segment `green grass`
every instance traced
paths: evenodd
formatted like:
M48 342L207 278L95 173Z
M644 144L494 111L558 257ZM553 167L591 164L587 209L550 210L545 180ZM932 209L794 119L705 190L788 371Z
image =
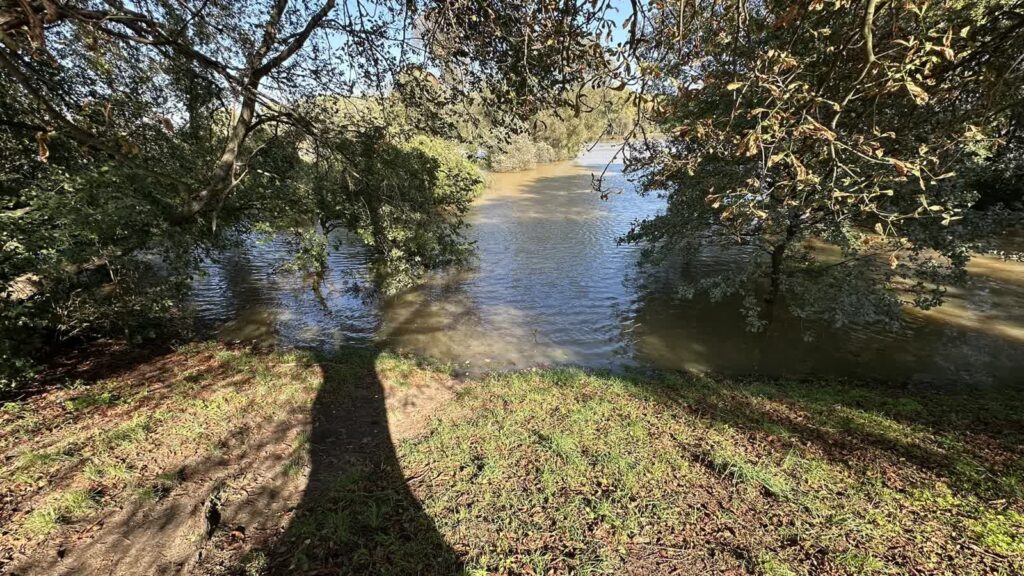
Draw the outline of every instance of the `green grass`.
M84 467L83 472L85 478L94 483L113 485L124 485L136 475L128 466L123 463L114 461L92 461Z
M1024 402L1015 390L941 392L833 381L736 380L661 372L609 374L565 368L494 375L462 386L450 406L430 412L425 434L374 453L361 435L346 436L346 421L387 420L385 396L450 378L451 367L372 349L347 349L330 358L289 351L267 354L208 345L189 347L161 378L125 379L75 388L50 405L56 420L20 405L2 408L0 433L14 433L2 471L44 504L12 523L12 532L37 540L91 517L123 495L149 502L178 497L184 463L194 457L215 460L230 453L230 442L244 443L263 426L291 415L313 416L314 427L275 437L275 482L309 479L307 499L298 504L282 539L267 549L240 551L236 573L300 572L474 574L667 574L707 563L709 572L782 576L810 574L1024 574ZM42 421L40 432L25 433L30 415ZM339 453L347 443L357 445L354 453Z
M97 444L102 448L108 450L115 450L123 447L127 447L145 440L151 429L152 421L152 416L147 414L141 414L122 424L118 425L111 429L103 432L98 437Z
M118 403L121 399L117 394L109 391L84 394L67 400L64 403L65 408L71 412L76 412L96 407L106 406L110 406Z
M1013 511L1000 512L986 511L981 518L967 522L968 526L974 537L987 549L995 553L1010 556L1024 556L1024 514Z
M247 555L243 562L243 574L246 576L263 576L269 572L269 560L265 552L261 551L256 551Z
M760 465L751 461L725 437L714 433L708 440L711 445L707 457L711 468L726 477L731 477L734 481L751 485L761 488L767 493L778 498L786 498L792 493L793 489L789 481L774 465Z
M884 562L875 557L870 554L861 553L856 551L847 551L836 556L836 562L850 573L860 575L883 574L890 572Z
M756 565L757 573L762 576L798 576L787 564L777 559L772 553L763 553L757 557Z
M155 502L161 500L169 495L172 490L182 482L182 470L177 471L161 473L148 484L141 487L137 490L136 496L141 500L145 502Z
M31 512L25 520L22 526L24 531L31 536L40 537L45 536L57 530L60 526L80 519L95 510L98 506L96 494L86 490L72 490L55 496L50 499L41 507Z
M297 352L263 353L208 344L186 346L176 355L111 380L89 383L77 380L24 402L4 404L0 417L0 448L4 449L0 475L13 481L0 483L0 497L10 501L33 500L45 503L24 516L17 516L17 508L0 509L0 523L6 526L0 537L0 557L9 549L14 533L23 536L32 545L67 526L83 520L129 496L148 503L166 498L182 480L179 473L155 474L154 469L179 470L187 458L221 456L232 443L243 442L251 430L291 416L298 407L307 412L319 383L311 356Z
M737 382L671 374L612 375L562 369L495 376L462 394L450 417L437 422L427 435L399 447L402 468L431 479L416 491L444 540L465 554L469 572L614 573L636 568L651 551L692 550L701 557L720 556L723 534L736 549L720 568L775 575L803 573L808 558L818 556L833 574L883 574L903 571L912 565L953 573L1011 574L1024 569L1024 544L1019 483L1023 459L1013 457L1013 435L1021 421L1017 403L1004 406L958 396L901 397L890 390L826 382ZM671 572L671 554L662 559L659 570Z

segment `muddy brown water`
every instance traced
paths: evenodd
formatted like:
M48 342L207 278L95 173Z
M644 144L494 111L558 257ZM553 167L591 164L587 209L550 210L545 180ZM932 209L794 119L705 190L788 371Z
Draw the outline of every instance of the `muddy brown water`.
M488 175L488 189L472 208L468 237L476 243L476 257L469 269L434 273L420 286L388 299L368 297L364 290L368 252L353 239L345 239L330 252L329 273L318 294L300 276L279 270L290 254L285 240L250 241L210 259L194 286L193 302L199 318L215 325L224 339L268 341L324 349L355 343L384 342L391 347L455 363L469 372L567 364L611 368L630 364L723 373L780 376L831 376L919 382L967 382L979 386L1024 384L1024 265L985 256L972 260L970 285L951 291L947 304L931 312L907 311L903 328L895 332L871 327L832 329L781 315L766 335L748 332L736 302L681 297L673 282L659 281L637 267L638 248L615 243L634 221L663 209L663 199L637 196L616 163L609 166L608 183L620 192L603 201L591 188L591 174L605 168L614 147L601 145L572 162L543 165L531 171ZM699 253L686 263L684 273L692 278L714 276L748 257L740 250Z

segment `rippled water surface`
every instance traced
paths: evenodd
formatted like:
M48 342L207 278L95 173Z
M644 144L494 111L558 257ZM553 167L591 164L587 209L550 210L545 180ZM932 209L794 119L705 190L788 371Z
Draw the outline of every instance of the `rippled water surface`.
M282 240L260 243L253 240L210 261L193 291L199 317L217 324L224 339L267 340L327 349L345 343L383 340L394 347L458 363L471 370L501 369L567 363L606 368L629 363L740 374L852 376L917 381L968 381L980 385L1024 382L1024 265L984 257L971 262L972 285L952 293L949 303L936 311L907 313L907 328L895 334L871 329L831 330L813 326L814 340L804 338L810 328L793 318L779 317L768 334L748 333L735 303L680 298L670 282L649 279L636 268L638 249L614 241L636 220L661 210L661 199L636 195L615 164L610 165L608 183L622 191L603 201L591 188L591 174L603 170L614 148L601 145L575 161L545 165L532 171L489 175L488 189L473 207L468 234L476 243L477 256L471 269L433 274L422 286L389 299L372 299L359 290L369 255L356 241L347 241L330 253L330 275L317 293L298 275L278 271L288 257L288 245ZM748 257L740 251L700 254L684 264L682 273L691 278L711 276Z

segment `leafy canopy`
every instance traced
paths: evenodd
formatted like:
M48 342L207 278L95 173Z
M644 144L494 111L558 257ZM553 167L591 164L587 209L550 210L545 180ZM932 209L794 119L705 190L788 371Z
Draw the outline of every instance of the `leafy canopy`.
M545 109L570 104L566 86L590 82L606 64L595 34L608 28L608 2L482 2L462 0L177 0L28 0L0 5L0 322L2 367L19 366L43 343L113 333L139 339L152 331L150 320L172 313L201 255L249 229L294 229L309 253L322 252L324 241L309 232L344 227L362 236L377 256L388 290L405 285L427 268L451 262L466 250L459 233L467 202L479 187L479 177L458 149L437 139L455 139L458 122L475 104L491 125L521 129L523 120Z
M995 249L993 241L1017 219L1004 209L1022 201L1021 133L1024 97L1024 11L1019 1L832 0L766 1L689 0L640 4L630 22L632 58L626 75L653 104L654 118L668 136L663 141L637 143L629 164L645 191L665 193L669 202L665 215L638 223L625 240L647 243L651 254L664 254L683 246L705 250L737 245L748 254L749 265L727 278L704 279L696 288L746 293L748 319L755 329L764 327L780 299L798 316L826 318L838 325L855 322L894 323L903 304L926 308L940 304L948 286L965 281L965 267L973 252Z

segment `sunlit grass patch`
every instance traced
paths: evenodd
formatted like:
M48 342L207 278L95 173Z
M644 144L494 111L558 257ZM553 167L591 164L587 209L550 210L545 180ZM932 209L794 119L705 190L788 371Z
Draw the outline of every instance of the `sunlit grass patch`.
M671 573L673 559L714 558L717 569L769 575L902 573L912 566L926 573L1024 574L1021 490L1024 456L1000 426L1018 421L1003 409L991 410L998 427L984 418L988 404L923 396L903 397L889 390L824 382L737 380L663 372L594 373L570 367L495 375L458 387L453 404L433 415L425 433L397 446L401 475L361 461L339 467L336 477L322 478L326 490L293 518L283 565L272 554L252 566L312 570L343 557L357 574L455 565L455 558L430 559L439 550L456 550L470 573ZM351 393L416 386L450 379L448 368L408 356L357 348L328 357L213 347L162 381L145 376L149 394L137 405L118 400L101 409L66 410L58 401L49 405L64 420L9 452L3 473L19 471L44 505L15 527L19 534L47 534L128 496L144 504L178 496L185 477L176 472L154 477L154 470L181 470L186 458L219 461L253 438L260 425L293 415L295 428L275 441L274 477L293 484L316 469L306 417L326 406L328 415L347 414ZM102 491L103 497L81 507L44 495L73 493L84 488ZM129 399L144 384L128 377L113 388L90 387L92 395L110 391ZM26 416L23 409L4 409L0 418L5 431Z
M48 535L63 525L80 519L95 510L98 506L96 494L87 490L72 490L52 497L41 507L33 511L27 516L22 525L25 532L31 536L40 537Z
M625 384L614 379L596 380L580 370L558 370L547 373L524 373L495 377L487 386L487 393L473 395L469 401L479 410L466 420L440 424L429 437L403 448L411 466L424 466L453 481L427 501L431 513L443 527L451 530L500 534L497 539L473 550L476 567L485 570L549 569L559 573L583 567L600 572L612 570L621 563L620 555L607 553L661 522L670 522L671 506L664 505L683 491L691 473L677 441L664 433L664 415L631 397ZM539 534L560 534L547 546L542 544ZM571 546L572 561L566 559L557 546Z
M12 481L0 484L0 496L45 502L30 514L0 516L0 522L11 526L0 535L0 557L10 544L7 534L20 534L30 545L70 524L130 497L144 504L166 498L182 480L179 473L155 474L154 469L179 470L189 458L226 457L233 445L241 445L261 428L308 411L321 379L316 362L305 352L266 353L243 349L226 349L219 345L185 346L186 351L158 358L116 378L89 384L77 381L20 403L13 403L0 412L0 448L6 451L0 463L0 474ZM35 434L27 434L23 423L38 415ZM10 514L18 508L0 508L0 514Z
M779 559L771 553L763 552L756 559L756 567L757 573L761 576L797 576L797 573L790 568L789 565Z
M972 533L985 548L993 552L1000 554L1018 556L1024 555L1024 514L1013 511L998 512L986 511L977 519L968 522L968 526Z
M934 411L950 408L936 400L923 401L817 382L746 382L658 373L611 376L570 369L501 374L460 395L452 416L436 423L428 435L400 447L402 464L434 479L418 491L441 532L466 554L470 572L525 572L541 569L556 573L618 573L632 562L632 546L694 551L699 556L715 555L723 529L739 542L750 542L741 565L757 574L805 574L807 557L822 554L832 572L840 574L887 574L906 569L908 561L949 573L992 572L1000 557L978 555L976 545L1003 555L1010 566L1024 567L1024 556L1016 547L1016 516L994 516L1001 502L987 499L996 484L1011 487L1019 476L1019 460L1006 459L997 467L990 458L992 443L977 446L972 438L935 416ZM962 544L965 523L972 520L969 545Z
M91 461L83 469L83 476L91 482L112 485L122 485L127 483L130 479L134 477L134 473L128 466L121 462L113 461Z
M761 487L768 493L779 498L785 498L792 494L793 488L787 478L779 473L773 468L752 462L740 452L725 442L718 440L706 455L713 469L739 483L744 483Z
M97 439L97 444L102 448L112 450L125 447L144 440L151 430L152 418L149 414L140 414L132 419L109 430L102 432Z
M116 393L109 391L103 391L84 394L64 401L65 408L71 412L75 412L96 407L111 406L121 401L120 396Z
M837 564L847 569L851 574L860 575L884 574L890 572L889 567L880 559L870 554L856 551L849 551L837 555L835 558Z
M20 484L32 484L45 477L58 467L72 464L79 459L77 455L79 448L75 443L66 442L59 446L42 449L35 449L31 448L23 452L15 459L13 467L9 471L11 480Z
M385 351L381 351L372 358L371 364L378 378L390 386L401 388L407 388L414 387L439 376L447 377L451 375L452 367L448 364L431 360L423 357ZM356 355L356 361L363 356Z

